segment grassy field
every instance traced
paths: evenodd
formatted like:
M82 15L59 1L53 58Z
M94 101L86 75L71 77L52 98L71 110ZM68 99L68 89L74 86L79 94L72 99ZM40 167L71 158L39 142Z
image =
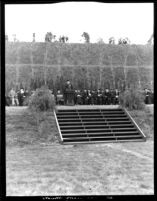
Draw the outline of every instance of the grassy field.
M147 137L147 141L145 142L108 143L104 144L85 144L73 146L74 145L63 145L59 144L58 132L53 114L49 112L38 116L27 109L27 107L6 107L6 180L7 184L6 188L7 192L7 196L17 196L58 195L112 195L145 194L153 194L153 177L154 179L153 170L153 107L147 107L145 111L130 112L137 122Z

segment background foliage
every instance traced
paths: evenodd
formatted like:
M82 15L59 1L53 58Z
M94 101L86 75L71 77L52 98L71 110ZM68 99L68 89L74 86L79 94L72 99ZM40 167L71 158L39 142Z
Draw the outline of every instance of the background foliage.
M6 91L10 90L12 86L17 88L22 87L33 90L40 87L46 83L49 87L51 89L55 90L60 89L62 90L64 82L69 79L73 82L74 87L79 89L86 88L92 89L95 88L116 88L123 89L125 82L128 87L131 84L138 86L139 82L143 88L147 87L152 88L151 81L153 81L153 45L119 45L95 43L82 44L48 43L49 42L41 43L37 42L33 43L25 42L6 42L6 66L5 70L6 74Z
M140 110L144 109L145 106L144 101L145 97L143 93L138 89L131 88L124 91L124 92L120 94L119 98L120 104L124 107L128 108L130 110Z

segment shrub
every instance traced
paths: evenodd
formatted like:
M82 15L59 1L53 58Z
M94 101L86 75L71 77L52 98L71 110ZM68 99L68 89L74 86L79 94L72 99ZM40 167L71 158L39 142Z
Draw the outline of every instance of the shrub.
M124 107L128 108L130 110L139 110L144 109L145 106L144 101L144 95L140 90L131 88L132 89L128 89L121 93L119 97L120 106L121 104Z
M24 106L28 106L29 104L30 99L29 101L30 98L29 95L28 97L25 97L23 104Z
M50 111L54 109L55 107L55 101L54 97L51 93L49 89L45 86L42 87L36 90L32 96L30 98L29 104L29 108L37 111L46 111L50 110Z

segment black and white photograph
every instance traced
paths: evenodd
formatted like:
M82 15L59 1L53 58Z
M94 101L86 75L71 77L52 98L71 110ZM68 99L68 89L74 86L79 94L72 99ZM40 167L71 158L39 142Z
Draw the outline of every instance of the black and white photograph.
M72 2L68 2L26 4L26 3L12 4L6 3L4 7L5 23L5 140L6 151L5 155L6 167L6 196L83 196L154 195L154 3L106 3L93 1L85 2Z

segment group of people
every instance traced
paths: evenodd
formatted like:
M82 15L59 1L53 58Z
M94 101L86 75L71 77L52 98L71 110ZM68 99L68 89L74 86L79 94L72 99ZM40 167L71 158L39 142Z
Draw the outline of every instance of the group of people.
M67 80L63 92L63 94L62 95L59 89L55 97L56 99L56 103L59 104L63 105L64 104L66 105L68 101L76 105L107 105L114 104L112 105L119 104L119 93L118 89L114 89L110 90L109 89L101 90L103 89L93 90L86 90L88 89L82 90L74 90L72 85L69 80ZM71 93L71 94L69 93L70 91Z
M25 90L22 88L16 92L13 88L9 91L9 92L5 97L6 106L23 106L24 102L27 97L29 97L29 93L28 90Z
M106 89L104 90L100 89L96 90L86 90L88 89L80 90L74 90L73 86L69 80L68 79L64 87L63 94L59 89L56 94L52 92L52 94L55 98L56 104L59 105L69 105L67 104L75 105L114 105L119 104L119 97L120 91L117 89ZM16 92L13 87L5 97L6 102L6 106L23 106L27 97L29 100L29 98L33 92L34 91L30 92L29 91L22 88ZM149 89L144 88L145 100L145 104L153 104L154 102L154 93Z
M144 90L145 98L145 102L144 100L145 104L154 104L154 94L152 90L150 89L145 88Z
M55 97L56 99L56 103L60 105L66 105L68 101L68 96L70 97L71 101L69 101L74 103L72 104L79 105L114 105L119 104L119 97L120 91L117 89L109 89L101 90L103 89L93 90L86 90L88 89L82 90L74 90L72 85L70 81L68 80L67 79L63 92L63 94L62 95L59 89ZM154 102L154 94L152 90L148 89L145 88L143 92L145 96L145 101L144 99L145 104L153 104ZM69 96L68 93L66 93L70 91L71 91L73 95Z
M103 90L99 89L97 90L74 90L73 100L73 104L78 105L108 105L113 104L111 105L119 104L119 91L117 89L113 90L108 90L110 89ZM57 104L66 104L67 100L67 99L66 95L61 95L59 90L56 96L56 100Z

